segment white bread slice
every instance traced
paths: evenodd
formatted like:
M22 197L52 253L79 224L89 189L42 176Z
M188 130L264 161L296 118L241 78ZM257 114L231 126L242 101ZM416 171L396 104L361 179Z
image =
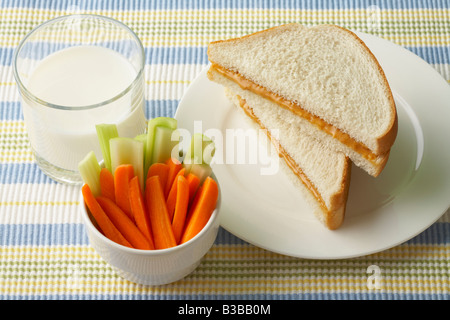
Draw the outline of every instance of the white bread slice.
M350 181L351 163L348 157L323 146L312 137L306 134L298 134L297 128L293 123L287 122L283 119L289 111L282 108L252 108L260 103L265 104L264 99L254 94L250 102L243 99L228 88L226 88L227 95L234 104L248 116L249 121L255 129L262 129L266 131L267 135L277 149L281 158L280 167L298 189L311 207L313 213L327 228L333 230L340 227L344 219ZM278 130L276 135L270 133L275 129Z
M259 95L247 90L243 89L235 82L220 73L216 72L214 69L210 69L207 74L209 79L222 85L228 88L245 100L254 102L251 104L254 110L260 110L263 112L275 113L284 121L296 126L297 130L297 134L305 134L312 135L324 145L331 149L345 154L358 166L369 172L373 176L377 176L384 167L388 159L389 151L385 154L381 156L377 156L374 161L370 161L351 148L341 143L332 136L321 130L317 130L310 122L302 117L295 116L288 110L284 108L279 108L277 104L268 99L263 98Z
M379 175L387 161L390 149L397 135L397 115L395 105L390 88L383 71L374 56L361 40L352 32L334 25L323 25L308 27L293 23L272 28L239 38L209 43L208 58L212 64L211 69L238 83L241 88L261 95L306 120L311 124L307 127L326 145L345 153L356 164L373 176Z

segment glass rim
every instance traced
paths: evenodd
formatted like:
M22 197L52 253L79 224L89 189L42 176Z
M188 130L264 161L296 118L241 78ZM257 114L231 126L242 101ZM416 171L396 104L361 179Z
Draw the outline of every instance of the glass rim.
M95 14L69 14L50 19L33 28L20 42L15 51L13 57L13 73L17 84L20 90L22 95L33 101L50 108L64 110L74 111L92 109L107 105L119 99L130 91L140 81L144 71L145 63L145 54L143 45L137 34L132 29L122 22L106 16ZM29 91L27 87L23 83L19 74L17 64L19 53L29 38L43 27L55 23L60 20L70 19L68 18L87 17L96 19L105 20L126 30L135 40L138 44L141 53L140 66L135 78L133 80L126 88L116 95L109 99L93 104L78 106L71 106L54 104L39 98Z

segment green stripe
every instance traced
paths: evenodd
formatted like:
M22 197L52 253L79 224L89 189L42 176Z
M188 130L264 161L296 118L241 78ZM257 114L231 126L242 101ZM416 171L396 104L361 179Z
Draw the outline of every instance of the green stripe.
M235 276L241 277L251 275L264 274L268 275L293 276L315 275L319 276L348 276L353 275L367 276L366 269L373 263L368 263L362 266L356 267L343 264L336 266L337 269L349 268L349 271L335 270L328 270L331 266L313 266L315 269L310 272L295 270L308 268L306 266L298 264L294 266L288 265L271 265L269 266L265 263L257 265L250 260L233 263L226 261L220 264L227 264L227 266L218 266L213 262L204 259L197 269L197 272L214 272L214 276L218 275L231 273ZM93 260L82 262L78 260L44 260L42 261L23 261L19 262L11 261L3 261L0 267L1 274L0 278L8 277L10 272L40 272L45 271L51 273L57 271L59 275L71 269L90 271L103 271L112 268L103 260ZM382 275L395 277L419 275L428 275L424 272L432 272L434 276L448 276L448 260L419 260L411 264L403 264L399 263L390 267L383 265L378 265L381 271ZM58 266L51 265L56 262L60 263ZM31 276L34 274L30 274L26 276ZM394 273L391 269L395 269Z
M232 30L243 31L241 30L254 31L262 26L271 26L295 21L306 23L310 22L317 23L335 23L339 22L343 27L351 28L356 26L361 27L362 31L370 29L366 18L349 20L344 17L325 16L318 18L314 17L309 18L304 16L298 17L291 17L271 19L267 17L263 17L255 19L250 19L240 24L236 24L242 17L236 17L237 21L233 19L217 19L209 21L203 20L188 21L178 20L179 19L152 22L131 20L127 23L138 35L145 36L153 36L162 37L176 35L191 35L208 34L215 35L218 31L223 30L228 33ZM442 20L432 17L429 19L416 19L397 21L387 21L382 19L379 27L379 31L387 35L415 35L419 36L430 35L449 35L450 20L442 16ZM16 22L7 25L5 22L0 23L0 34L4 36L25 36L35 26L37 22L21 21L19 29ZM418 32L409 29L416 28Z
M344 276L356 276L367 277L368 273L366 271L369 265L360 268L347 271L337 270L320 270L321 268L316 268L310 272L305 271L293 270L290 272L281 272L279 271L294 269L291 267L278 267L276 268L263 266L257 267L253 266L249 267L245 266L233 267L212 267L201 264L197 269L198 273L204 274L208 271L213 273L207 276L222 276L230 274L237 277L245 277L251 275L290 276L325 276L329 277ZM431 267L413 266L409 265L407 266L402 266L387 268L384 266L380 266L381 275L396 278L401 277L424 276L442 277L446 278L448 275L448 268L444 266L429 266ZM305 267L299 267L295 269L305 269ZM337 269L341 269L346 267L339 266ZM388 270L394 268L396 270ZM248 268L248 272L244 271ZM330 268L322 268L326 269Z
M344 278L360 278L365 279L370 275L364 271L360 272L344 272L340 271L334 272L329 272L315 271L311 272L297 271L285 273L274 270L265 270L259 273L254 271L248 272L242 272L242 270L212 269L207 269L212 273L206 273L200 266L194 271L193 275L200 275L206 279L214 279L227 277L231 279L238 279L264 277L277 278L308 277L331 278L341 277ZM15 269L7 269L3 270L0 279L8 280L13 279L21 280L32 279L42 279L43 277L52 278L56 277L58 278L71 277L74 273L78 276L87 278L94 274L98 277L103 279L116 276L114 269L108 268L80 267L72 268L52 268L46 269L30 268L19 272ZM382 269L380 275L388 281L398 279L398 280L416 278L420 282L425 282L428 280L441 281L443 286L448 280L448 273L436 274L434 270L428 270L428 273L418 272L387 272ZM111 272L105 273L106 269ZM338 280L346 280L344 279L335 279Z
M276 282L279 280L288 280L293 277L300 278L311 278L316 277L325 280L333 280L337 282L344 282L348 278L364 281L371 275L365 272L355 273L331 272L295 272L287 274L274 271L265 271L261 273L251 273L231 272L227 269L222 273L218 270L213 270L214 273L208 274L202 272L198 267L192 274L193 279L201 275L203 280L211 280L225 278L229 281L246 279L251 280L258 280L258 278L264 278L265 281L267 277L273 278L269 282ZM105 269L81 268L72 268L74 269L56 270L50 270L49 274L44 273L41 269L33 270L27 270L28 275L23 273L11 274L3 274L0 278L4 280L19 280L26 281L32 279L47 281L56 278L69 278L75 275L80 278L93 280L92 275L99 279L120 278L115 272L103 273L97 271L105 271ZM382 270L380 274L386 283L397 280L409 280L416 277L417 282L424 283L431 280L437 282L436 287L443 286L447 286L448 280L448 275L444 274L425 273L419 273L415 274L403 272L386 273ZM13 270L4 272L15 272Z
M135 31L140 34L161 36L170 35L193 35L204 34L210 34L215 35L217 31L224 30L228 32L231 30L252 30L258 25L276 25L294 21L289 17L288 19L254 20L245 25L236 24L232 21L207 21L191 22L177 21L161 22L156 26L151 23L132 22L128 23L130 27L134 26ZM379 28L381 31L385 31L390 34L394 33L404 35L416 34L421 37L424 30L434 34L449 34L448 29L450 22L445 20L441 21L412 21L405 22L389 22L381 21ZM18 29L14 24L10 28L4 28L0 23L0 34L6 36L15 35L24 35L30 31L32 26L26 29L22 28ZM356 20L350 21L346 20L340 25L345 26L355 26L370 27L366 20ZM341 22L342 19L327 18L316 22L319 23ZM419 34L411 30L405 30L404 27L421 29ZM182 30L183 27L190 30ZM295 21L300 22L297 18ZM225 23L230 22L230 24Z

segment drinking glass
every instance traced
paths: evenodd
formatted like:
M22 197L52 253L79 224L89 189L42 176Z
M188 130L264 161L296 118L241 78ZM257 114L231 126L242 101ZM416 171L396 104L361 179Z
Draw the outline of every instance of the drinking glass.
M79 14L59 17L48 21L35 28L21 41L14 54L13 69L15 78L21 97L23 116L31 147L37 164L44 173L56 181L69 184L81 184L82 180L78 171L78 164L90 151L94 151L98 160L103 160L96 132L96 124L105 123L116 123L120 136L133 137L144 132L146 127L144 108L144 49L138 36L128 27L119 21L103 16L87 14Z

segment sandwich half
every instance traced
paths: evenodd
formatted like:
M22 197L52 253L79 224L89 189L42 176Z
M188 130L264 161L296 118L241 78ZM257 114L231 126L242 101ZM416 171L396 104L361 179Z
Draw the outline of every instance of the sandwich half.
M274 108L272 102L252 93L243 98L231 88L226 87L226 93L228 97L248 119L252 128L264 130L276 149L280 158L280 168L289 178L293 185L297 187L319 221L329 229L333 230L339 228L344 220L351 174L351 161L343 154L329 149L316 141L313 136L298 134L296 123L284 121L285 117L289 117L289 111L281 108ZM220 79L212 78L216 80L221 83Z
M210 43L208 47L208 58L211 64L208 76L212 79L219 79L235 92L239 86L241 92L252 93L272 102L272 108L278 108L288 111L290 115L285 117L285 121L299 122L298 131L313 137L329 149L345 154L358 166L374 177L380 174L389 158L389 153L397 134L397 113L392 93L383 71L376 59L364 43L353 33L343 28L332 25L322 25L311 27L306 27L296 23L276 27L238 38ZM246 101L245 94L238 95Z

